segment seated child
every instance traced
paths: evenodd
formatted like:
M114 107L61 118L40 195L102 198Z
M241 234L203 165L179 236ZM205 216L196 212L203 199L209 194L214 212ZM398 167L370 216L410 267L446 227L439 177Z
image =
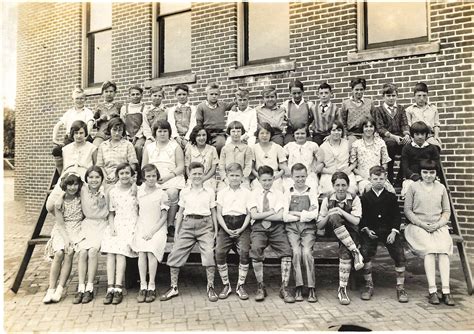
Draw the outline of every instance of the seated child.
M168 109L167 114L169 124L170 123L172 130L172 138L176 140L183 150L184 150L190 138L191 131L196 125L196 108L194 105L190 105L188 101L189 91L189 87L184 84L179 84L174 89L176 100L177 98L177 104Z
M197 106L196 115L196 119L197 125L203 126L209 133L211 137L211 144L217 149L218 155L226 142L225 130L226 126L225 115L226 117L226 111L230 110L235 102L227 103L219 100L220 92L220 86L216 83L209 83L206 88L206 101L202 102Z
M228 113L226 126L229 126L230 123L234 121L240 121L243 125L245 132L242 136L241 141L252 148L256 141L255 133L257 128L257 118L255 109L249 107L249 97L250 93L248 89L242 88L238 88L235 94L235 99L237 106L236 110L230 110ZM229 144L231 140L229 136L226 143Z
M311 124L313 121L313 115L312 110L314 105L311 101L307 101L303 98L304 90L304 86L302 82L298 80L294 80L290 82L289 87L290 95L292 96L291 100L284 101L281 107L285 111L285 115L287 122L286 133L284 139L284 145L295 140L293 134L295 130L294 126L297 124Z
M417 181L421 180L420 167L420 162L423 160L432 160L436 161L438 167L440 159L439 151L435 145L429 144L426 140L430 131L429 127L423 122L419 121L412 124L410 128L410 133L413 139L410 145L405 145L402 150L401 164L400 168L405 179L402 185L401 196L404 198L411 184ZM439 168L436 172L440 173Z
M317 189L309 187L306 182L307 178L307 169L305 165L300 163L296 163L291 168L291 173L294 185L284 194L284 205L283 218L286 224L287 236L293 252L293 265L296 289L295 296L295 301L303 301L302 289L304 284L302 269L302 262L306 270L306 278L308 289L308 302L313 303L318 301L315 292L315 270L313 252L313 248L316 238L316 224L315 220L318 215L318 196Z
M131 87L128 89L130 102L121 107L120 116L123 121L124 121L127 138L134 146L139 163L141 166L143 146L144 146L146 140L143 134L143 112L145 108L145 104L141 102L143 95L143 89L136 85Z
M313 115L314 120L312 125L313 133L313 141L320 146L322 145L326 137L329 136L333 125L336 120L340 120L340 109L335 103L331 102L332 94L332 87L326 83L322 83L318 88L319 103L314 105L312 109Z
M288 289L288 285L290 276L292 259L292 253L283 221L283 194L278 190L272 188L274 177L274 172L272 168L268 166L261 166L258 170L258 177L261 187L257 189L253 190L248 205L252 219L255 221L252 226L250 256L258 286L255 298L256 301L263 301L267 295L263 278L263 272L264 250L269 244L281 260L281 274L282 284L280 290L280 296L287 303L294 303L295 299Z
M270 86L263 89L262 94L264 104L255 108L257 116L258 128L262 127L263 124L266 123L270 125L272 129L272 135L270 139L275 143L281 146L285 145L284 144L284 138L286 134L285 129L286 125L286 121L285 110L277 106L277 96L276 87Z
M166 107L162 104L165 94L163 88L159 86L150 89L151 102L152 102L151 106L146 106L143 113L143 134L148 142L156 141L152 133L152 127L155 121L160 120L167 121L168 117Z
M175 241L166 263L170 267L171 285L167 292L160 297L160 301L166 301L178 295L178 279L180 267L184 266L195 244L198 243L201 254L202 266L206 267L207 279L207 294L209 301L215 302L219 299L214 288L215 265L214 254L214 243L217 232L215 193L203 187L202 181L202 177L204 173L204 166L196 161L190 164L188 173L191 183L190 187L183 189L179 201L179 209L176 220L176 226Z
M335 235L339 241L339 282L338 297L341 304L346 305L350 304L350 300L347 294L346 288L351 270L352 256L354 259L354 268L358 270L362 269L364 265L362 256L357 246L359 237L357 226L359 224L362 213L361 202L359 197L351 195L347 190L349 186L349 177L343 172L335 172L331 179L335 192L329 197L325 197L322 202L318 218L317 229L322 230L327 226L330 228L326 230L328 236Z
M242 124L238 121L232 121L227 128L226 133L230 136L231 142L223 147L220 156L219 169L222 180L219 187L220 189L224 188L229 181L226 174L226 170L229 165L233 163L237 163L240 164L243 170L243 186L250 190L249 177L252 171L253 151L249 146L241 141L241 137L245 134L245 130Z
M428 125L430 131L428 137L427 142L438 147L439 151L441 151L441 141L439 136L440 132L440 125L439 114L437 108L434 104L428 103L428 88L426 84L422 82L420 82L415 85L414 94L415 103L414 103L406 108L406 113L409 126L418 121L421 121Z
M103 141L110 139L110 134L107 129L108 121L113 117L119 117L122 103L114 101L115 96L117 91L117 86L114 82L110 81L105 81L102 85L101 90L104 101L98 104L95 110L94 116L95 124L96 129L97 127L97 132L94 138L93 144L98 147Z
M361 197L362 209L362 217L359 225L361 241L361 253L364 258L364 265L363 272L366 285L361 294L361 299L366 300L370 300L373 294L374 286L372 278L372 258L376 255L379 242L384 244L395 263L397 297L399 302L404 303L408 302L408 296L404 288L406 262L403 245L400 235L401 216L396 195L387 191L384 187L386 180L386 173L383 167L379 166L375 166L370 169L370 180L372 188Z
M217 221L220 226L217 237L216 250L216 258L217 268L223 283L224 287L222 291L219 295L220 300L228 297L232 290L230 283L226 258L228 253L231 248L238 249L240 258L239 265L238 281L236 287L236 292L239 298L246 301L249 297L244 287L249 267L250 231L250 216L247 209L247 204L250 194L249 190L241 186L243 175L242 165L235 163L230 163L226 168L228 184L225 188L218 192L217 199Z

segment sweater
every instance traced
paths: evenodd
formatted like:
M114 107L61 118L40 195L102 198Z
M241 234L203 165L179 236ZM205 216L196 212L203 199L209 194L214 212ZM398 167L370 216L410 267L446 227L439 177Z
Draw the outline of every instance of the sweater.
M377 129L382 138L386 137L388 133L403 136L407 134L409 135L409 128L406 114L405 110L402 106L398 105L396 107L396 112L393 116L385 107L385 105L381 105L375 109L374 116Z
M362 217L359 225L361 230L365 227L367 227L378 235L384 235L390 233L392 229L400 231L401 217L396 195L387 191L384 188L378 197L373 190L368 191L364 193L361 198L362 208Z
M405 178L415 181L419 180L421 178L420 173L420 162L423 160L432 160L436 161L437 165L437 174L440 175L440 161L439 152L436 146L429 144L421 148L412 144L414 143L408 143L402 148L401 165L401 170Z

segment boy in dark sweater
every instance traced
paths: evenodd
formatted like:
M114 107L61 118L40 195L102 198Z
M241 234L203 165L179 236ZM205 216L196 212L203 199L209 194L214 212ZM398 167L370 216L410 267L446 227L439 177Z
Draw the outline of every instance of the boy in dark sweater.
M372 263L371 259L376 255L378 244L383 243L387 249L391 257L395 263L397 286L396 286L398 301L402 303L408 302L408 296L404 289L405 269L406 261L402 242L400 238L400 231L401 217L396 195L387 191L384 187L386 180L386 173L384 168L380 166L374 166L369 170L372 189L364 193L361 198L362 208L362 216L360 224L361 247L360 251L364 259L363 275L366 282L366 286L361 293L361 299L366 300L370 300L373 294L374 287L372 277Z

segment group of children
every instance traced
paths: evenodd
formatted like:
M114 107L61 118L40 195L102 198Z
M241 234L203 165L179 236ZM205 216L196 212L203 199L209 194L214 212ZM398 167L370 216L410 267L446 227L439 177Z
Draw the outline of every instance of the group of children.
M415 87L415 104L405 109L396 103L397 87L391 83L383 86L383 104L376 108L371 100L363 96L366 86L364 78L351 80L352 96L338 108L331 100L333 88L325 82L318 87L319 103L313 104L303 98L304 86L299 80L291 81L289 88L291 99L278 106L275 87L263 89L263 105L249 108L249 90L238 88L233 102L219 101L220 91L218 84L209 84L206 89L207 99L196 107L188 103L189 88L179 84L175 89L177 104L170 108L163 107L164 91L160 87L150 89L151 105L142 103L143 90L135 85L129 89L129 102L123 106L113 100L118 87L111 81L102 85L103 102L97 106L95 113L84 107L85 95L79 89L72 94L76 105L62 117L53 130L54 154L62 176L47 208L56 215L56 221L46 251L53 260L45 303L58 302L71 269L74 252L79 252L78 272L79 284L73 303L86 303L93 300L98 251L107 254L107 289L104 304L118 304L123 300L122 286L126 269L126 258L137 257L140 280L137 302L152 302L157 298L155 280L158 263L162 261L168 233L174 233L174 243L166 263L170 267L171 287L159 298L164 302L179 294L178 276L194 246L198 243L207 276L207 296L211 302L227 298L232 292L226 259L231 248L239 251L238 280L234 291L243 300L250 298L244 286L251 262L257 282L255 300L260 301L267 295L263 277L265 250L269 245L281 260L281 280L280 297L288 303L302 300L306 280L308 302L317 302L313 250L317 237L323 235L335 237L339 242L339 302L345 306L350 303L346 288L352 266L357 270L362 269L366 284L360 298L367 300L373 295L372 262L379 242L384 244L395 262L398 302L408 302L408 297L404 287L405 257L400 232L401 220L394 188L404 177L402 195L406 196L405 213L411 223L405 233L410 248L424 257L431 303L439 303L434 274L435 257L439 255L443 302L454 305L449 289L449 256L452 252L452 244L447 227L450 213L446 190L435 178L439 165L439 118L436 108L427 102L427 85L419 82ZM393 158L402 153L400 173L394 180ZM218 295L213 284L216 268L222 280L223 288ZM63 144L55 139L62 124L69 133ZM93 126L98 130L92 144L87 142ZM291 271L295 281L294 291L288 287Z

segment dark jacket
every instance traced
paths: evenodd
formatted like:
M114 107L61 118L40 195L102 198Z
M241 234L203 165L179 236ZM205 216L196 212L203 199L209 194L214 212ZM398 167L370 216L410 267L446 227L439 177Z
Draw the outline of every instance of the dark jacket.
M390 233L392 229L400 230L401 216L396 195L387 191L388 190L384 189L378 198L373 190L368 191L361 196L362 210L362 217L359 225L360 229L367 227L375 232L377 235L382 234Z

